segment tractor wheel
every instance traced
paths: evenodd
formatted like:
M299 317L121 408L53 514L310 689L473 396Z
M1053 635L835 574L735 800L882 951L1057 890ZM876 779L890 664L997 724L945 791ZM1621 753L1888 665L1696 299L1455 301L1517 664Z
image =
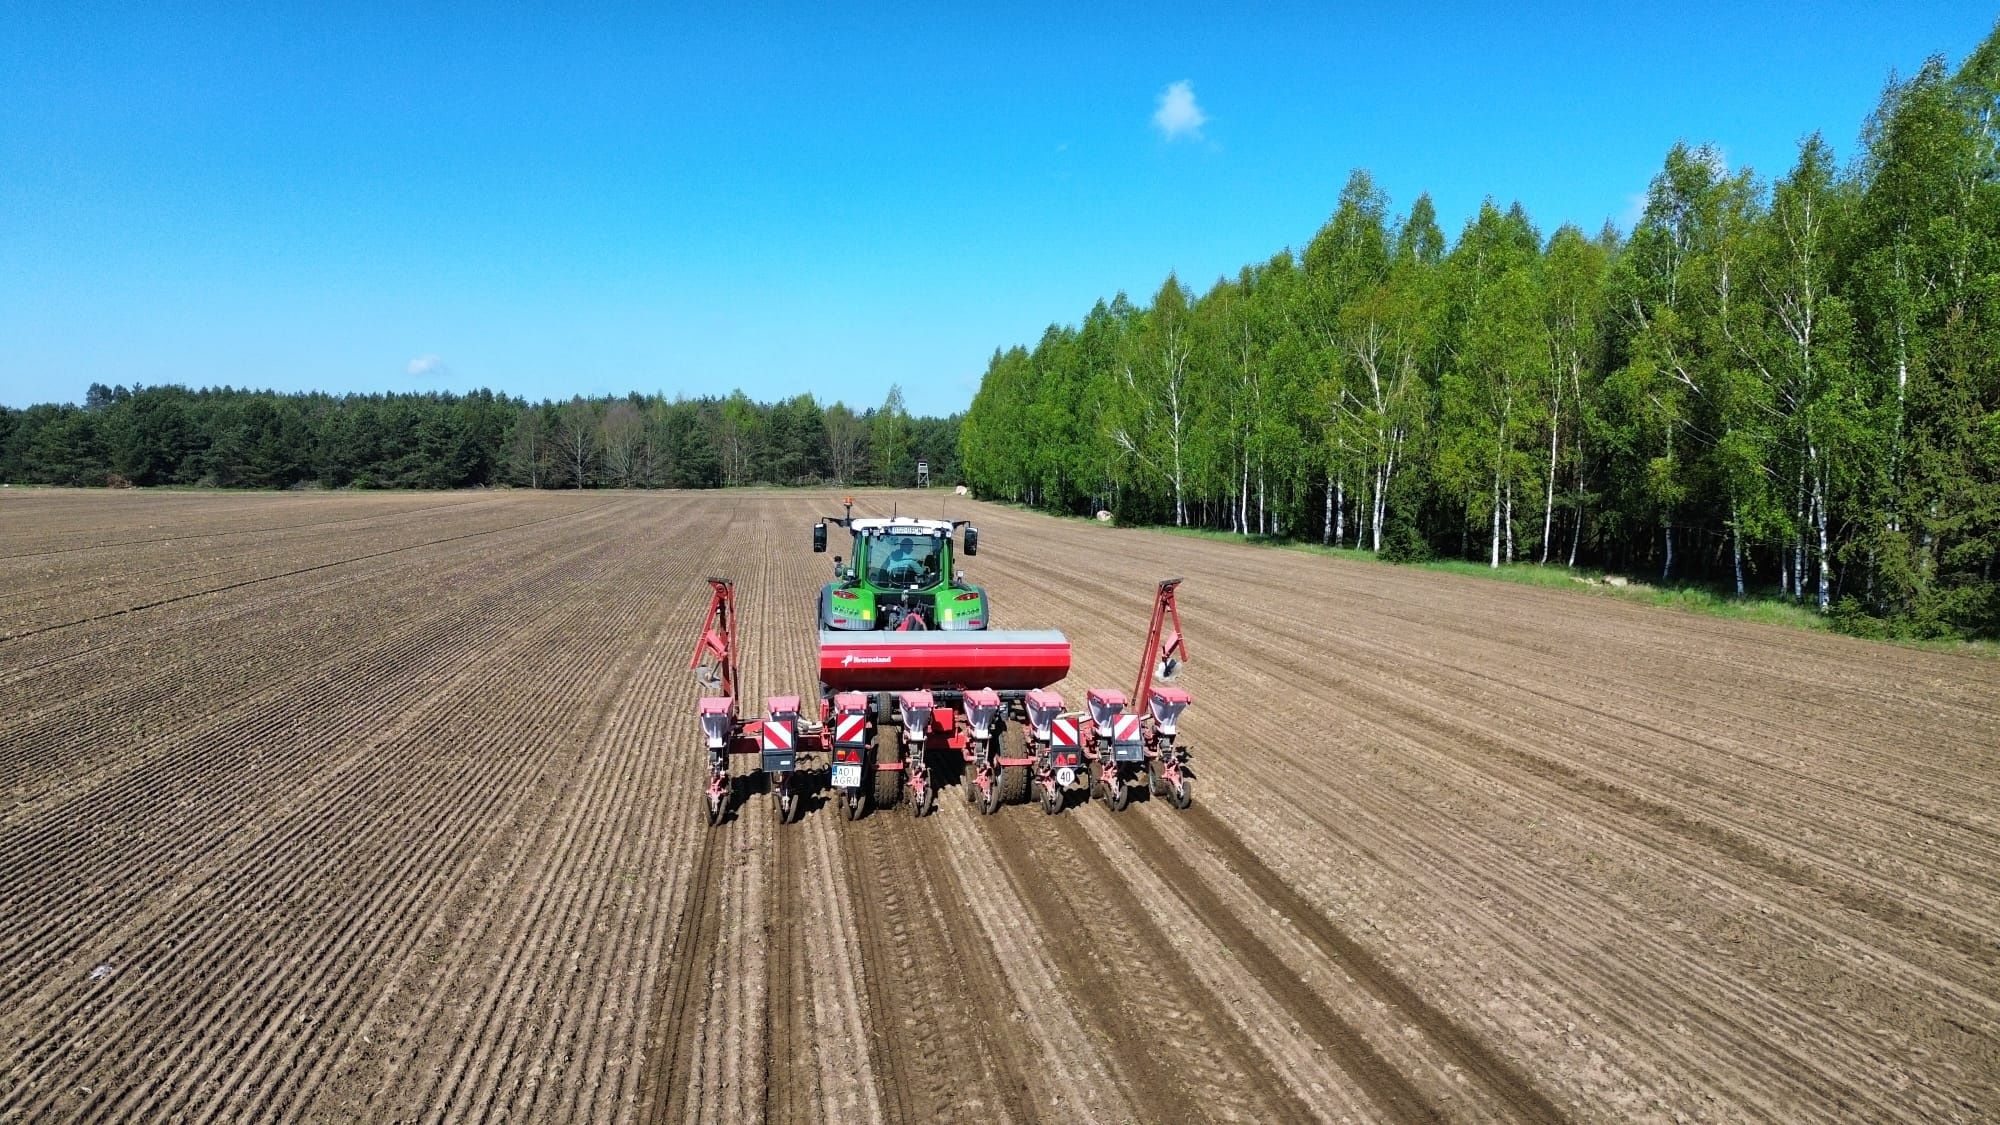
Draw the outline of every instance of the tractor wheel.
M728 800L727 790L719 794L705 794L705 801L707 808L707 817L708 823L711 827L720 825L726 815Z
M789 775L785 775L773 780L772 794L779 825L786 824L795 820L800 809L801 795L793 789Z
M1005 792L1002 777L994 777L989 779L989 783L981 792L980 809L983 814L989 815L998 811L1004 801Z
M842 791L842 801L847 820L852 821L860 819L866 810L866 799L864 790L856 788Z
M934 785L926 784L923 788L921 794L911 805L913 816L917 818L921 818L929 814L935 808L936 790Z
M872 792L873 802L876 808L885 809L894 806L900 801L903 781L903 771L877 769L874 773Z
M882 764L892 764L898 761L899 751L897 729L881 723L876 729L876 746L875 759L878 767L873 770L873 804L876 809L887 809L898 803L902 791L904 770L878 768Z
M1148 767L1148 788L1151 796L1164 798L1169 796L1169 784L1159 769Z
M1064 795L1062 790L1053 784L1040 787L1040 802L1045 815L1055 815L1062 810L1064 802Z
M1122 777L1107 787L1106 801L1111 811L1116 812L1123 811L1129 804L1133 786L1124 779Z
M1178 809L1184 810L1190 807L1192 803L1191 782L1187 777L1183 776L1170 788L1169 797L1174 806Z
M1009 766L1002 769L996 781L999 802L1011 804L1020 802L1026 798L1031 778L1031 769L1025 766Z

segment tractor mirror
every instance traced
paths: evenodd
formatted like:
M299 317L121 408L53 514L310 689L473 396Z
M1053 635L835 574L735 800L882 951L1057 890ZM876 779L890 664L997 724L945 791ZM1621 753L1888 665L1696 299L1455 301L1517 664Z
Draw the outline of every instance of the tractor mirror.
M968 557L977 555L978 545L978 532L976 528L968 526L964 530L964 552Z
M823 521L815 524L813 528L813 552L818 553L825 553L827 546L827 526Z

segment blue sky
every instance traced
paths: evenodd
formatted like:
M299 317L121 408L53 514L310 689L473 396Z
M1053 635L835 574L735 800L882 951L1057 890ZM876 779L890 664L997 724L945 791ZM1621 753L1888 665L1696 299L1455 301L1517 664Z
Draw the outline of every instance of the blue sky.
M1311 237L1353 167L1369 167L1400 209L1428 189L1452 233L1484 196L1522 201L1543 229L1623 220L1674 140L1711 141L1766 176L1784 171L1800 136L1820 128L1846 160L1886 78L1938 52L1959 60L1993 26L1991 5L1599 6L1476 6L1403 16L1378 5L1061 7L1004 14L990 5L768 7L726 15L702 7L326 6L318 12L0 3L0 404L79 399L90 381L366 390L487 387L535 397L631 390L880 401L893 381L922 413L962 408L994 347L1027 342L1121 288L1143 300L1171 268L1196 286Z

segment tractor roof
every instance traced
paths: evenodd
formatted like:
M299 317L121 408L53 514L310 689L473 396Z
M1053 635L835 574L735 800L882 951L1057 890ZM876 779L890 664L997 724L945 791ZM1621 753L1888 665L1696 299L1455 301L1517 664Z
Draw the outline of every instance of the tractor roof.
M850 526L854 531L862 533L872 532L894 534L949 536L953 529L952 522L945 520L930 520L907 517L886 518L857 518L851 521Z

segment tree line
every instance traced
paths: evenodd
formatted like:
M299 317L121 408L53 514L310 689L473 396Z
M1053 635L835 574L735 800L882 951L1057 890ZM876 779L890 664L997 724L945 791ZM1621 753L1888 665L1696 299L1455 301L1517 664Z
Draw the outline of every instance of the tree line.
M640 394L536 403L492 392L338 395L174 386L128 387L93 384L81 404L39 404L23 410L0 408L0 480L22 483L97 486L106 484L253 487L465 488L506 484L534 488L703 488L755 484L912 484L917 459L928 459L934 481L956 480L958 417L912 417L895 387L882 405L858 411L838 402L825 406L809 395L759 404L738 391L727 397L677 398Z
M1288 250L1194 294L1171 274L1143 308L1120 294L1027 347L996 351L960 431L963 473L976 490L1060 512L1112 509L1123 520L1188 525L1357 547L1399 559L1439 556L1603 567L1781 595L1835 614L1850 628L1945 636L2000 632L2000 28L1953 73L1939 58L1886 88L1849 166L1816 134L1775 182L1726 166L1717 148L1679 144L1669 150L1634 229L1539 231L1521 206L1484 205L1449 242L1426 195L1399 217L1365 170L1350 176L1332 216L1299 254Z

